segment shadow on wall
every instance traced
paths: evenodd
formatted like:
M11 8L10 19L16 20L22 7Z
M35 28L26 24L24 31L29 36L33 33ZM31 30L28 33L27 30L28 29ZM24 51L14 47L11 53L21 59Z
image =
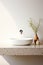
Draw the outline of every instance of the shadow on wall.
M28 31L28 26L26 25L26 22L24 23L25 20L24 19L30 17L29 13L31 14L31 16L35 17L36 16L37 19L37 16L39 17L39 14L41 13L41 15L40 15L41 18L43 15L42 11L43 11L43 8L41 9L42 5L41 6L40 8L37 5L40 5L39 3L41 2L35 2L33 1L34 3L32 4L32 3L30 3L31 4L35 6L35 4L34 3L37 3L37 5L36 5L37 7L34 8L33 6L33 11L31 12L31 9L30 10L28 9L28 11L27 11L27 8L29 8L31 5L28 4L29 3L29 0L26 0L29 7L27 7L27 6L25 2L22 1L22 0L20 2L16 0L13 0L13 1L12 0L6 0L5 2L4 0L1 0L1 2L2 2L3 6L6 8L6 10L8 10L8 11L13 19L14 17L15 20L17 25L16 25L19 29L21 27L25 28L25 32L24 32L25 34L23 34L28 36L27 34L29 34L29 37L31 35L32 38L32 33L31 33L31 30ZM43 41L43 19L41 19L41 25L40 26L38 34L39 34L39 37ZM15 25L12 23L12 20L10 24L10 28L8 27L8 30L10 29L11 32L12 32L13 34L17 32L17 35L18 35L18 29L16 27L17 31L16 32L14 31L14 27L13 27ZM39 10L34 10L36 8L37 9L37 7L41 10L40 13ZM24 8L23 7L22 5L25 5ZM11 27L11 23L12 23L12 27ZM42 1L41 4L43 4ZM21 10L21 7L22 7L22 10ZM26 8L26 11L25 11L25 8ZM22 24L21 26L19 25ZM21 7L19 7L20 5ZM28 12L29 10L30 12ZM35 16L33 16L34 14ZM10 20L12 19L10 18ZM10 34L9 31L8 32ZM15 35L13 35L14 37ZM9 20L6 18L6 19ZM22 2L24 2L22 3ZM27 12L25 13L25 12ZM36 14L38 14L36 15ZM5 21L6 22L6 20ZM23 25L23 24L25 24ZM21 2L22 1L22 2ZM31 1L30 1L31 2ZM18 6L18 7L17 7ZM26 6L26 7L25 7ZM38 13L39 12L39 13ZM32 13L32 14L31 14ZM22 14L22 15L21 15ZM41 16L42 15L42 16ZM2 21L3 22L3 21ZM19 23L19 24L18 24ZM19 26L19 27L18 26ZM24 27L23 26L24 26ZM26 27L27 27L27 28ZM13 29L12 29L13 28ZM7 29L6 29L7 30Z
M3 56L4 59L11 65L43 65L43 56Z
M43 19L41 19L40 23L39 32L38 30L40 40L41 40L42 43L43 41Z

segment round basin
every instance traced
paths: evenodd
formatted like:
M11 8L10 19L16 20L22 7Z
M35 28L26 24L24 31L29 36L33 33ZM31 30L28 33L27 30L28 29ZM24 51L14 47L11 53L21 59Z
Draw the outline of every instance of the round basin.
M32 44L33 39L31 38L11 38L11 43L12 41L13 45L28 45Z

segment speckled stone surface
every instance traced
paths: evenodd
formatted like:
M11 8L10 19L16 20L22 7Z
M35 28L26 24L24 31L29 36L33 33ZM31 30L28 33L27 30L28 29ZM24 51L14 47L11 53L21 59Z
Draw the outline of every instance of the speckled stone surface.
M5 45L5 44L2 46L0 46L0 55L43 55L43 45L39 45L33 46L35 45L25 46L17 46Z

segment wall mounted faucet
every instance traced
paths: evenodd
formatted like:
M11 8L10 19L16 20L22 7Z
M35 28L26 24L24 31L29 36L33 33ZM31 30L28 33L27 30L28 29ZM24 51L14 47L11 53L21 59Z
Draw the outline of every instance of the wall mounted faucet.
M22 35L23 31L21 28L19 31Z

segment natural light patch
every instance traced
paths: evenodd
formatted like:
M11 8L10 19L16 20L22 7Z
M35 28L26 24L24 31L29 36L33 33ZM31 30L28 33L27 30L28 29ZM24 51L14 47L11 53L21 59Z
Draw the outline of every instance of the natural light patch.
M16 24L12 17L11 17L9 13L2 3L0 1L0 42L7 41L8 41L8 38L14 37L18 34L15 33L17 33L17 29Z
M0 59L1 59L0 61L0 65L10 65L4 58L4 57L0 55Z

